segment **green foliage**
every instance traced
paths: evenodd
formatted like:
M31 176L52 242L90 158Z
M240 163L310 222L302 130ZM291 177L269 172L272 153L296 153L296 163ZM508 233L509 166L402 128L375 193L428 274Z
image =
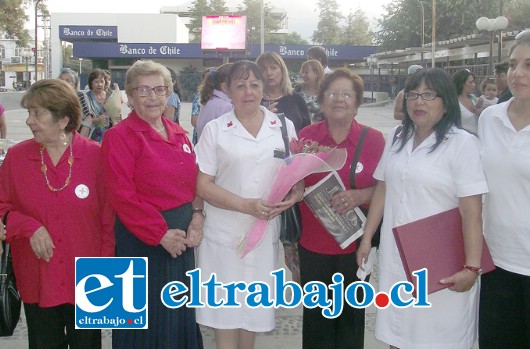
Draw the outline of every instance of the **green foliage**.
M202 26L202 17L211 14L210 8L208 4L207 0L195 0L192 2L191 13L191 18L188 27L189 31L195 33L194 37L190 42L196 43L200 42L200 30Z
M336 0L318 0L317 6L319 13L319 21L316 29L313 33L312 38L313 42L317 44L339 45L341 40L341 31L340 22L343 18L338 4Z
M182 69L179 73L179 83L181 87L182 93L182 101L191 101L201 81L201 77L202 73L197 70L198 69L190 64Z
M419 0L396 0L389 3L385 8L386 13L378 20L380 30L374 34L376 44L380 45L382 50L394 50L409 47L417 47L421 45L421 29L422 23L421 6ZM472 33L478 33L475 23L477 19L483 16L494 18L499 15L499 0L436 0L436 40L446 40ZM526 0L505 0L503 13L509 20L508 30L513 29L521 30L530 23L530 2ZM422 1L425 11L425 43L432 42L432 1L426 0Z
M226 4L224 0L210 0L210 6L212 14L224 14L228 13L228 7L226 7Z
M309 43L308 41L303 38L300 34L296 32L292 32L284 36L284 40L283 40L282 44L289 45L308 45Z
M350 45L365 46L372 45L372 34L369 28L368 20L365 14L362 10L358 9L355 13L350 12L346 19L346 24L342 30L341 41L340 45Z
M260 43L260 38L261 30L260 26L261 8L261 0L243 0L243 5L238 5L238 10L239 14L248 16L247 17L249 32L249 43L251 44ZM272 10L270 3L264 3L264 28L265 26L264 39L265 43L273 43L278 39L275 34L271 34L271 31L274 31L278 29L278 24L269 14Z
M28 19L24 11L25 3L21 0L0 0L0 32L6 34L8 38L17 40L15 41L19 47L26 47L30 39L29 31L24 28L25 23Z

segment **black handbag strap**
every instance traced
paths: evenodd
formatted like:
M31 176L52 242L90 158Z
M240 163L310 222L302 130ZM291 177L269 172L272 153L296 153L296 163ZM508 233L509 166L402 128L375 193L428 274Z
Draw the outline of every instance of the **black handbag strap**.
M355 176L357 164L359 160L367 133L369 129L370 128L366 126L362 128L361 132L356 148L355 152L350 169L350 185L351 189L355 189Z
M285 117L286 116L282 113L277 114L277 115L281 122L281 132L285 147L285 157L287 157L290 155L289 142L286 125Z

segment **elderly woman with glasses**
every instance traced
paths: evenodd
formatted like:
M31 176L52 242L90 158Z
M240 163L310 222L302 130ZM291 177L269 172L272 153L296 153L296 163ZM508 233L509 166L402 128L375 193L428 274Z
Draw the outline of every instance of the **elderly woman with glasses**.
M162 117L172 85L171 73L159 63L141 60L134 63L126 74L125 88L132 111L126 119L107 131L102 144L103 166L108 193L117 215L115 227L116 235L116 256L121 257L149 257L148 312L149 330L113 330L112 342L114 348L184 348L189 349L202 348L202 339L195 318L195 309L184 307L169 310L160 300L161 289L170 281L180 281L190 287L186 272L194 268L194 249L202 240L203 219L202 202L195 197L197 172L196 160L185 130L175 123Z
M362 79L357 75L344 68L339 68L327 75L320 86L318 101L325 119L300 130L299 137L318 142L320 145L347 149L347 160L343 167L337 171L346 189L332 197L330 204L338 214L343 215L359 206L368 208L375 185L372 175L383 151L384 145L383 135L378 131L360 124L355 119L359 107L362 102L364 88ZM335 273L341 273L344 277L344 284L349 284L359 280L356 276L357 268L355 260L356 243L342 249L333 237L317 219L306 204L302 201L301 206L303 232L299 244L300 268L302 285L312 281L319 281L327 285L333 284L332 277ZM334 319L326 319L319 308L303 308L303 348L364 348L364 310L345 306L341 315ZM305 182L306 187L312 186L323 178L326 174L317 174L306 177ZM357 149L362 148L354 173L349 172ZM351 186L350 175L355 178L355 187ZM364 137L364 145L359 144Z
M410 76L404 89L405 103L403 126L399 126L389 134L383 156L373 175L378 181L372 200L364 234L357 255L357 262L360 267L363 258L367 258L371 245L371 239L384 213L381 235L379 269L379 290L388 292L395 283L407 280L392 228L453 209L458 208L462 217L463 238L465 247L465 263L455 274L444 276L439 282L449 287L430 294L428 300L433 307L420 309L412 307L398 309L392 306L377 310L375 337L395 348L451 348L468 349L473 347L477 334L479 279L483 241L482 230L482 194L488 190L480 159L478 139L460 128L460 110L457 93L451 78L444 70L436 68L422 70Z

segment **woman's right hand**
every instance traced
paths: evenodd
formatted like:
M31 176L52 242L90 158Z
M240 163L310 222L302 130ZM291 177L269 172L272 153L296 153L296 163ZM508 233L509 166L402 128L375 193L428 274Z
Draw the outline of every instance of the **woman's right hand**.
M183 230L177 229L169 229L160 241L160 245L174 258L181 255L186 249L186 234Z
M277 107L278 103L279 102L275 101L273 102L269 102L268 107L267 105L267 109L273 113L277 113L278 111Z
M53 255L53 250L55 246L47 229L43 226L42 226L36 230L32 236L29 241L32 249L38 259L43 259L48 263Z
M366 262L370 253L371 249L371 241L366 240L362 240L356 252L356 259L358 267L364 270L362 267L363 261Z
M245 208L243 213L246 213L260 219L269 220L274 209L274 205L273 205L266 201L261 199L245 199Z

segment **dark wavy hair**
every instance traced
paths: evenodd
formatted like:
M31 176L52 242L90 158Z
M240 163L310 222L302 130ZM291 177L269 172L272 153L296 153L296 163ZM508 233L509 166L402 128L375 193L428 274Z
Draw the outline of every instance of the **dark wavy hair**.
M445 70L438 68L432 68L419 70L408 78L404 89L405 97L408 92L417 88L424 82L427 87L432 90L442 99L443 105L446 111L441 119L432 127L436 137L436 143L431 147L430 152L432 152L439 146L450 129L453 125L460 128L461 124L461 113L457 94L455 86L450 76ZM408 112L406 97L403 106L404 113L403 128L399 137L400 145L398 151L402 150L407 142L413 136L414 124Z
M251 72L255 77L257 79L263 83L262 75L262 71L260 67L255 63L251 61L247 60L242 60L234 63L231 67L226 78L226 82L229 87L234 80L243 79L247 79L250 75Z
M452 79L455 85L457 93L457 95L461 95L463 91L464 87L465 84L469 77L469 76L473 76L473 79L476 80L476 79L475 75L469 70L467 69L463 69L458 71L453 74Z

